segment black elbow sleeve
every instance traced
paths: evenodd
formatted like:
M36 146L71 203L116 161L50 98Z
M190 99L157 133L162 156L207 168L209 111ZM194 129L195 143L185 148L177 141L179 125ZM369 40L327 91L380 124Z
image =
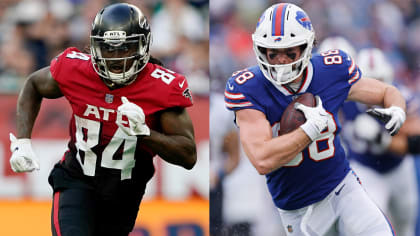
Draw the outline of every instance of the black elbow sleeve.
M417 136L408 136L407 141L408 139L408 152L412 154L419 154L420 152L420 135L415 135Z

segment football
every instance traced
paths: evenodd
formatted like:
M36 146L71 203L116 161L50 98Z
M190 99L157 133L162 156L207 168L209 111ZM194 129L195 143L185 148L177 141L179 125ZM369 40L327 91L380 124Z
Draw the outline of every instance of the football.
M306 119L304 115L301 111L295 109L294 107L296 102L298 102L302 104L307 106L312 107L316 106L316 100L313 94L309 93L304 93L298 97L293 101L289 104L283 113L281 118L280 125L279 135L287 134L288 133L294 130L306 122Z

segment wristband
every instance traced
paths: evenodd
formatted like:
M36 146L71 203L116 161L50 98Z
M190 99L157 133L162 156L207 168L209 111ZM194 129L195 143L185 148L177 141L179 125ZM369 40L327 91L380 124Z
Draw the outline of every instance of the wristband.
M302 129L312 141L316 139L319 135L319 133L317 129L312 124L308 122L305 122L304 124L300 126Z

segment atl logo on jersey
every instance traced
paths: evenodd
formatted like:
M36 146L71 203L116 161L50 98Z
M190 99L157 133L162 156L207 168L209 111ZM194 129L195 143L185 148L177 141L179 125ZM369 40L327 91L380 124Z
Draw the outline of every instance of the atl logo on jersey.
M86 108L83 114L84 117L90 117L94 116L97 120L102 120L107 121L116 119L116 122L118 122L122 124L128 125L128 121L123 120L123 115L115 110L96 106L88 104L86 104Z

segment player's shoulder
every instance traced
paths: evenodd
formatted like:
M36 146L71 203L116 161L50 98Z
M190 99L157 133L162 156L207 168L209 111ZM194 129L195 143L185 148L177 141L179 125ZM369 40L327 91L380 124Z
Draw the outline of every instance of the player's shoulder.
M83 53L78 49L75 47L69 47L53 58L50 65L52 72L60 70L64 67L68 68L70 67L71 68L76 67L83 64L84 65L88 63L90 63L91 58L89 54Z
M349 56L346 52L338 49L334 49L324 52L316 53L312 56L311 61L315 69L317 75L331 80L331 78L337 78L337 81L347 81L350 85L354 83L360 79L362 74L354 59Z
M252 66L254 67L249 67L244 69L233 72L231 76L228 80L226 84L226 89L227 91L238 92L250 92L254 91L258 88L257 87L261 85L259 82L264 75L262 73L258 66Z
M352 58L344 51L337 49L332 49L334 50L330 50L323 52L316 53L313 55L311 60L313 64L318 65L322 65L322 68L327 69L333 69L346 68L352 64L353 62L354 64L353 58Z
M143 69L139 76L146 78L140 78L140 83L147 83L150 87L149 91L159 91L160 94L167 94L167 96L171 96L174 94L183 94L184 97L188 97L192 101L191 93L187 79L185 76L163 66L151 63L148 63L145 69Z
M57 62L62 61L72 62L72 61L77 63L78 62L89 61L91 57L90 54L85 53L81 52L78 48L74 47L69 47L56 56L53 60L56 60ZM80 59L78 60L72 60L74 59Z
M153 80L157 85L168 86L173 86L186 80L185 76L181 74L163 66L157 64L149 63L147 65L147 73L143 75Z
M187 79L184 75L167 68L166 67L151 63L148 63L143 71L145 72L139 75L146 77L146 81L152 85L153 87L158 88L162 91L163 90L169 91L170 90L175 91L184 90L188 88L188 83Z
M191 94L188 83L187 79L184 75L167 68L163 66L152 63L148 63L145 69L143 69L139 76L141 77L139 83L145 84L151 88L148 90L157 92L158 90L161 95L165 94L170 97L174 94L181 94L186 97L192 100Z
M74 72L78 71L82 74L89 74L93 72L93 67L91 61L91 56L88 54L82 52L78 49L74 47L69 47L52 59L50 65L50 70L53 77L58 81L70 79L69 74L74 74Z
M269 81L262 77L264 76L258 66L255 66L234 72L228 80L226 84L225 91L225 103L227 108L235 110L247 108L251 108L256 105L251 102L256 98L262 99L262 96L265 94L264 87L264 81Z

